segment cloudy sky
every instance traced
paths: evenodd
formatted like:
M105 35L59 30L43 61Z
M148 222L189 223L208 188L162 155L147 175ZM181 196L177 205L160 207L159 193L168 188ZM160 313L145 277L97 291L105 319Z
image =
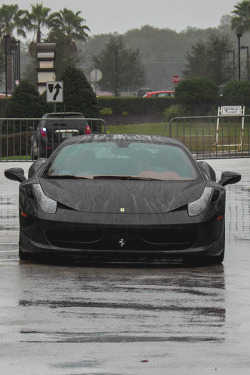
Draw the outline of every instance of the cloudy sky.
M170 28L178 32L183 30L190 26L199 28L216 27L219 25L221 16L231 13L235 5L240 1L234 0L43 0L43 5L50 8L53 12L61 9L65 7L71 9L75 12L80 10L82 17L86 19L86 24L91 30L91 35L116 32L121 33L133 28L139 28L144 25L149 25L161 28ZM10 4L17 3L21 9L29 9L30 4L42 3L42 0L12 0L14 1L4 0L3 4Z

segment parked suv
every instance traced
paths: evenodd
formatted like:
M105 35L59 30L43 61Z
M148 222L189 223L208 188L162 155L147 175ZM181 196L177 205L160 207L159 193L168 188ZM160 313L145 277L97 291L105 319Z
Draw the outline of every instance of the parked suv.
M59 113L48 113L44 115L42 120L40 120L36 129L31 139L31 158L34 159L43 158L47 158L58 145L67 138L78 135L89 134L91 133L91 129L82 113L74 112L61 112Z

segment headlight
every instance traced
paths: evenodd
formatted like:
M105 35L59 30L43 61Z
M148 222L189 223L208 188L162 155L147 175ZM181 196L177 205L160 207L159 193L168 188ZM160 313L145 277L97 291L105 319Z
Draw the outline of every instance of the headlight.
M57 202L54 200L53 200L45 195L40 185L39 184L35 184L31 187L33 187L33 190L39 204L39 205L44 212L53 214L54 213L56 212L57 208Z
M192 216L200 215L206 208L211 196L213 188L211 187L206 187L203 192L203 193L199 199L188 204L188 213L191 217Z

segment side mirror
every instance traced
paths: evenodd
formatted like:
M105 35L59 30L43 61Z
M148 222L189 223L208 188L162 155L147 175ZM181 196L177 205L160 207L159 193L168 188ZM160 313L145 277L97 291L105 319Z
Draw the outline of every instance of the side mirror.
M241 179L241 174L240 174L236 172L224 171L221 176L221 178L219 182L217 182L223 186L225 186L229 184L233 184L238 183Z
M31 166L29 169L28 174L28 179L34 176L41 168L48 159L44 158L39 158L41 159L36 160Z
M21 168L11 168L4 171L5 177L11 180L17 181L21 183L22 182L26 180L25 176L24 175L24 170Z

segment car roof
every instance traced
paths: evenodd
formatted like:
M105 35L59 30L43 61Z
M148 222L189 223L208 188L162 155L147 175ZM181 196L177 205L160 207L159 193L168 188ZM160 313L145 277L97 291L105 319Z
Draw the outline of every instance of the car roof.
M149 94L152 95L150 94L163 93L174 93L174 91L172 90L164 90L162 91L156 91L148 92L148 94Z
M153 135L129 134L92 134L86 135L76 136L68 139L63 142L60 147L67 144L71 144L99 142L119 142L129 143L138 142L156 144L175 145L183 148L189 151L183 143L174 138L166 137L167 136Z
M44 118L51 117L65 117L70 116L68 117L75 116L84 117L82 113L80 112L56 112L52 113L47 113L43 115Z

